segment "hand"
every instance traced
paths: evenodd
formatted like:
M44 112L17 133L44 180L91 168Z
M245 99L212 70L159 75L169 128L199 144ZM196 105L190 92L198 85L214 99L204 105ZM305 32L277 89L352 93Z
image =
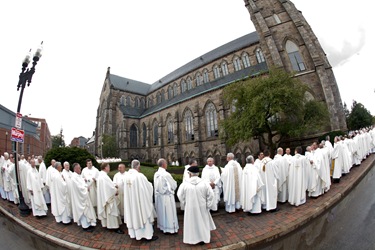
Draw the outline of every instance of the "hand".
M33 196L33 191L31 190L29 190L31 195Z
M210 185L213 190L215 188L215 184L211 182Z

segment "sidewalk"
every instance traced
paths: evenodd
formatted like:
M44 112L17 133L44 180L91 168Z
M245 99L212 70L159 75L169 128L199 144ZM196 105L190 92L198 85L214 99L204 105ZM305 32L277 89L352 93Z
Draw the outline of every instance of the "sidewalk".
M218 213L213 213L213 218L217 228L216 230L211 232L211 244L202 245L187 245L182 242L183 234L183 213L178 211L180 229L178 235L165 235L154 226L155 231L154 235L160 236L158 240L151 242L131 240L127 233L127 229L125 224L121 225L126 234L120 235L105 229L98 225L92 233L85 232L75 224L65 226L61 224L57 224L49 210L48 217L41 219L37 219L31 215L27 217L20 216L16 205L4 200L0 200L0 212L1 212L31 232L45 238L57 245L71 249L87 249L91 248L98 249L197 249L217 248L236 249L248 247L253 247L281 237L307 223L320 215L327 209L333 206L354 188L373 166L375 161L375 155L371 154L359 167L352 168L350 173L342 177L340 183L332 185L330 191L316 199L308 198L306 204L296 207L292 206L287 203L277 205L281 209L275 213L264 212L257 216L249 216L245 213L241 211L230 214L226 213L222 207Z

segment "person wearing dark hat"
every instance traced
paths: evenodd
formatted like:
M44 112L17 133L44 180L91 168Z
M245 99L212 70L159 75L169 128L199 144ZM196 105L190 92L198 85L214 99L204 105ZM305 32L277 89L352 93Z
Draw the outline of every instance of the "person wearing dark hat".
M189 179L183 182L180 186L177 193L180 202L181 210L184 210L184 217L183 242L186 244L204 244L210 242L210 231L216 229L216 227L209 211L215 202L215 199L213 191L209 183L203 180L199 176L199 166L190 166L187 170L189 175ZM195 218L201 218L198 220Z

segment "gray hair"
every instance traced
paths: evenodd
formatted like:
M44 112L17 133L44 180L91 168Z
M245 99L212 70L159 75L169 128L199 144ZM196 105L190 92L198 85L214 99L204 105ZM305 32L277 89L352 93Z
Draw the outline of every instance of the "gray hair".
M163 158L161 158L157 161L157 165L160 167L162 167L164 163L165 162L167 161Z
M246 159L246 163L254 163L254 157L251 155L249 155Z
M199 172L197 173L193 173L189 171L189 172L191 175L192 176L199 176Z
M133 160L131 163L131 168L134 169L138 168L140 166L140 162L137 160Z
M43 158L40 154L38 157L38 160L43 160Z
M61 167L61 162L56 161L53 167L56 169L57 169L60 164Z
M228 153L227 156L228 158L233 159L234 159L234 154L232 153Z

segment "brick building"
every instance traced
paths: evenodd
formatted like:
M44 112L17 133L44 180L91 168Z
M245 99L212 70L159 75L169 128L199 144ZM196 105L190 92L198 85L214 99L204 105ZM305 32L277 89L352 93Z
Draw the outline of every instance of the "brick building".
M245 5L257 31L229 42L193 60L151 84L130 79L112 74L108 68L101 93L96 122L96 145L101 145L102 135L107 134L116 136L122 159L138 158L142 161L155 161L162 156L170 162L177 160L182 164L186 164L189 158L196 158L202 166L208 157L214 157L217 165L223 165L227 152L233 152L242 164L246 156L259 150L259 143L256 139L230 148L218 136L218 123L230 114L232 108L224 105L221 95L223 87L245 77L250 77L266 70L271 66L283 67L286 71L294 71L299 79L310 87L311 92L305 94L310 98L325 102L330 113L331 130L345 129L346 125L339 90L330 64L317 38L299 10L288 0L269 0L255 1L245 0ZM96 153L101 150L96 146Z
M43 152L42 155L45 155L46 152L52 148L52 144L51 135L48 125L45 119L42 118L26 117L27 119L32 121L37 124L37 133L40 139L42 151Z

